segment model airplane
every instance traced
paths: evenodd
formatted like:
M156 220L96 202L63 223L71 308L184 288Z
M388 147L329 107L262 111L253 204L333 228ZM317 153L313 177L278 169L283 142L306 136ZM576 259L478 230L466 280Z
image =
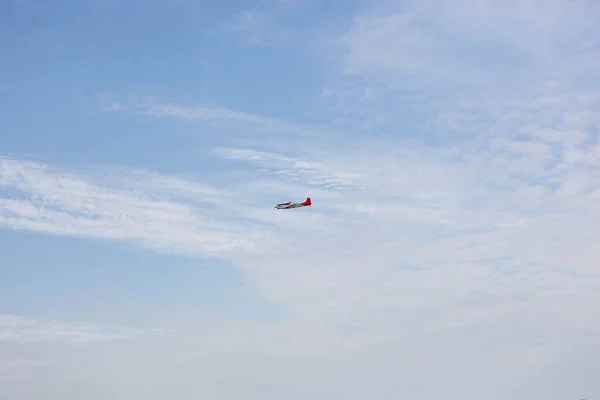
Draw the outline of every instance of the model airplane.
M300 203L290 202L282 203L274 205L276 209L292 209L302 207L311 206L312 204L310 197L307 197L305 201Z

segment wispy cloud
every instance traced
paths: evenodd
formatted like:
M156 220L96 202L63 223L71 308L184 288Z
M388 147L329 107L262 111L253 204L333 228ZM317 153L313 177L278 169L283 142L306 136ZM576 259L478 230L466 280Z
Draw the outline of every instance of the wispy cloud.
M265 20L263 14L257 10L243 10L238 15L232 27L232 30L242 34L245 40L246 40L253 44L266 44L269 40L268 36L265 36Z
M360 174L340 170L336 171L329 165L318 162L277 154L260 151L252 149L216 148L213 153L228 159L232 159L255 163L264 168L269 168L269 173L287 177L289 180L327 188L342 188L346 186L354 186L359 184L360 180ZM346 165L342 167L348 168L349 166Z
M126 107L121 104L117 103L110 103L112 104L107 104L102 106L101 109L102 112L109 112L122 111L127 109Z
M169 117L193 120L206 120L210 121L225 120L234 120L246 122L265 123L272 121L264 117L248 113L231 110L226 108L206 106L187 107L171 104L158 104L156 105L151 105L147 108L140 111L143 114L158 117Z
M252 149L214 148L213 155L256 164L258 168L244 179L221 188L145 172L122 171L102 183L96 182L93 174L78 174L24 161L3 160L3 187L25 194L2 199L2 224L7 227L70 235L133 241L158 250L224 257L255 278L258 285L275 300L290 304L303 314L343 320L346 312L364 318L374 306L407 311L405 296L431 305L450 300L452 291L471 291L470 286L485 288L488 294L507 301L512 292L534 288L540 296L549 295L568 279L597 286L597 280L590 280L600 253L591 243L597 237L594 220L600 213L593 195L600 187L593 173L562 163L556 171L541 169L549 160L542 143L507 138L486 148L443 153L401 143L376 143L346 155L331 154L328 158L313 159ZM283 199L283 193L296 196L291 201L310 194L316 205L308 212L273 212L272 203ZM557 149L557 155L571 148L580 149L583 142L570 140ZM589 186L572 186L575 175ZM310 155L311 141L300 152ZM554 141L563 136L555 132L548 137ZM428 299L435 287L445 288ZM384 320L368 322L375 328ZM413 273L401 266L418 267ZM399 155L395 147L399 145L405 146ZM514 289L505 293L508 282ZM510 273L520 264L518 273Z
M0 342L16 342L20 343L45 342L87 343L96 342L101 342L113 340L128 340L137 338L141 336L169 333L169 330L139 328L124 326L109 327L87 322L70 322L37 318L8 314L0 314Z
M107 99L102 99L100 107L103 112L119 112L128 111L143 115L157 117L168 117L189 120L203 120L207 121L230 120L234 120L246 122L252 122L265 123L271 120L265 117L249 113L237 111L222 107L211 105L203 105L187 106L175 104L156 102L153 98L146 96L132 96L134 97L119 101Z
M397 376L410 376L414 393L429 387L432 379L450 391L467 374L482 395L498 389L496 398L515 397L506 388L524 388L523 381L564 375L569 367L556 367L575 353L594 365L600 331L600 278L599 269L600 130L597 31L595 4L551 1L459 2L444 6L431 1L383 2L353 20L339 35L326 41L336 46L323 60L330 66L322 99L329 107L329 124L309 129L291 123L224 107L156 100L109 101L108 107L143 117L226 124L229 130L200 156L219 158L221 169L185 177L114 168L100 174L86 166L74 171L20 159L0 159L0 227L131 242L152 250L222 258L234 265L268 299L289 309L289 320L266 326L221 326L209 332L199 328L156 351L170 366L193 365L216 371L202 363L208 353L251 365L252 376L215 371L237 382L274 382L272 369L262 377L254 366L276 362L282 379L307 375L315 387L354 382L356 366L379 365L378 375L364 375L370 391L360 395L385 397L382 387L392 388ZM279 212L271 207L278 201L301 200L312 197L313 208ZM114 352L148 358L141 345ZM456 359L460 359L478 368L456 369ZM584 382L597 391L593 377Z
M285 46L293 42L300 44L300 39L310 33L305 30L300 29L294 26L295 21L291 12L299 2L296 0L280 0L273 2L269 2L255 6L251 8L245 8L236 13L222 24L215 28L213 33L219 36L226 36L233 35L244 43L255 46L273 46L280 45Z
M356 259L371 267L379 258L411 268L400 273L385 273L380 277L408 297L408 281L427 289L430 284L462 287L461 281L483 290L503 298L504 287L537 291L540 296L550 295L549 287L561 288L559 275L569 276L574 285L599 284L594 260L600 255L596 247L589 246L600 211L594 198L598 190L598 122L594 104L598 87L574 84L584 78L576 71L585 70L588 78L598 75L599 69L583 68L600 54L585 38L594 26L590 23L595 5L570 7L554 1L541 13L542 2L480 2L480 8L462 3L443 8L433 2L406 2L396 6L388 2L356 18L350 28L339 36L336 49L328 58L337 69L324 93L337 124L344 127L363 146L350 155L352 167L361 169L362 191L350 194L351 200L338 206L365 216L360 228L365 247L357 246ZM583 46L589 51L571 59L572 50ZM511 302L506 315L519 306ZM369 278L357 279L366 287ZM500 318L488 309L487 317ZM419 276L418 284L407 279ZM596 312L586 309L592 320ZM383 293L379 287L371 293Z
M223 196L218 196L216 190L177 179L132 171L128 176L121 170L113 175L112 184L105 186L93 182L94 177L82 178L75 172L52 168L43 164L5 158L0 160L0 186L11 191L0 198L0 225L8 228L21 229L65 235L121 240L131 240L145 246L173 249L199 254L223 251L240 246L249 250L257 243L255 234L243 230L244 223L218 222L213 214L203 214L202 203L213 209L234 208L227 202L231 200L224 191ZM238 200L239 207L245 205ZM180 202L173 202L174 196Z
M482 265L496 265L502 269L519 262L529 266L521 272L530 275L531 283L545 272L540 266L592 274L599 251L588 243L595 238L593 216L599 215L594 196L600 189L593 168L598 164L597 138L585 125L594 121L593 98L581 97L578 103L554 94L554 100L498 116L464 111L469 116L484 121L493 119L493 126L482 123L480 131L455 143L443 142L434 149L415 140L387 135L359 141L360 147L346 145L344 153L322 150L340 137L324 133L288 145L278 142L278 151L264 151L265 138L260 131L249 137L262 144L244 147L220 147L212 150L211 155L243 162L244 179L214 186L172 177L126 171L109 175L116 178L102 185L89 183L90 176L66 179L54 169L27 162L5 160L4 184L28 193L28 201L12 198L4 201L3 224L16 228L137 241L151 247L201 255L206 252L228 258L245 271L251 271L269 294L310 312L341 304L363 296L358 293L381 293L383 282L401 292L407 289L388 265L437 266L414 275L435 281L440 269L483 268L490 286L497 287L496 275ZM158 114L147 112L148 117L167 115L185 119L206 117L206 110L185 106L159 106L155 104L143 110L162 110ZM310 213L272 213L273 202L302 199L310 195L316 203ZM225 118L246 118L246 114L230 110L218 113ZM569 104L571 109L558 120L554 111ZM300 303L292 300L301 294L316 301ZM361 265L368 265L382 273L362 271ZM270 121L268 117L252 116L251 121ZM331 284L345 288L333 292L327 288ZM457 274L467 281L483 278ZM275 263L286 268L258 268ZM305 253L301 262L295 260L297 252ZM439 128L443 130L447 121L438 119ZM288 278L296 284L295 290L289 287ZM257 167L249 172L247 164ZM231 177L237 172L232 164ZM253 257L241 256L251 251Z
M571 67L582 61L589 62L589 50L599 43L592 36L597 27L592 21L598 5L587 2L568 4L561 1L525 1L519 0L504 2L486 0L473 7L468 1L445 6L429 1L404 1L401 6L388 5L356 18L354 25L340 38L339 45L345 49L342 67L345 73L365 75L373 78L378 75L390 83L398 82L401 77L403 85L409 85L412 77L422 78L410 86L418 85L423 89L445 85L495 83L503 80L511 85L531 77L528 72L537 71L538 77L547 77L555 73L563 74L568 71L562 67ZM584 48L588 50L586 57L580 51ZM573 57L566 59L561 57L568 54Z
M154 95L125 96L122 98L105 95L100 96L99 109L106 113L119 112L146 118L161 118L198 124L212 130L212 135L220 137L218 141L224 145L238 146L253 145L260 139L264 150L272 151L285 150L292 146L299 148L308 141L317 138L322 135L321 127L308 124L304 125L273 117L211 104L187 104L162 101ZM342 134L332 132L328 135L333 141ZM317 140L315 144L322 143Z
M119 112L124 112L146 117L163 118L209 124L215 126L221 124L225 126L244 126L252 131L260 130L264 132L269 131L277 131L282 134L293 132L299 136L306 136L310 133L309 129L294 125L282 120L263 115L233 109L213 104L197 104L191 105L160 101L153 95L128 96L123 99L117 99L105 95L101 97L99 106L101 111L106 113ZM238 132L237 136L244 136Z

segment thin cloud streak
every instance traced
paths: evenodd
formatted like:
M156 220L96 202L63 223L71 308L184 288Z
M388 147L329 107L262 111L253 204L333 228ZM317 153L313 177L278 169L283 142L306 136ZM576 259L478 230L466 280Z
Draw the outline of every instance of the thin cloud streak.
M114 340L131 340L143 336L171 333L171 330L138 328L126 326L103 326L98 324L85 322L71 322L28 317L9 314L0 314L0 342L26 343L45 342L88 343L104 342Z
M0 160L0 185L21 195L0 198L0 225L5 227L65 235L100 238L115 240L129 240L145 246L196 254L217 253L239 247L249 250L256 248L257 237L244 231L243 224L217 223L214 215L207 214L199 207L167 200L160 192L173 187L186 187L184 191L196 190L206 192L205 187L188 182L186 186L178 179L160 178L153 183L141 186L118 184L106 187L91 183L71 172L56 170L42 164L4 158ZM227 205L226 197L215 200L213 191L212 196L206 196L202 199L218 207L223 204ZM123 181L123 174L118 174L116 182ZM139 176L132 174L127 181L133 181ZM177 192L169 191L171 197ZM188 203L191 196L186 196Z

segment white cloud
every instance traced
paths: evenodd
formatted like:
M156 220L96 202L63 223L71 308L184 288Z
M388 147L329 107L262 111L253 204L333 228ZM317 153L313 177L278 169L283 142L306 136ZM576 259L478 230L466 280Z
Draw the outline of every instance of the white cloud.
M8 314L0 314L0 342L15 342L19 343L46 342L87 343L101 342L113 340L128 340L148 335L165 333L169 330L153 329L147 329L124 326L111 327L85 322L70 322L37 318ZM23 366L22 362L16 366Z
M212 33L218 37L227 36L232 34L238 37L244 43L256 46L262 46L287 45L292 41L296 41L307 34L306 30L298 29L290 25L295 21L292 19L288 19L290 12L298 2L297 0L280 0L272 3L255 5L254 7L242 9L231 18L213 28Z
M386 152L376 145L348 154L308 160L311 144L294 151L298 155L268 153L255 149L216 148L212 155L252 162L259 167L242 181L232 182L223 189L159 175L122 171L111 174L109 187L94 181L94 174L74 174L23 161L3 160L2 185L27 195L2 199L2 223L7 227L138 242L155 249L201 255L210 254L229 259L250 277L271 299L291 306L302 316L345 323L356 318L368 326L371 335L387 323L385 319L373 319L374 310L379 308L410 313L410 304L423 302L433 307L451 306L451 293L484 286L491 296L510 305L510 298L503 294L503 281L515 285L515 291L534 289L543 297L549 289L536 283L551 277L552 286L568 276L556 271L565 270L578 274L593 273L600 253L591 243L596 239L595 222L600 210L591 195L600 188L592 173L566 166L553 172L541 167L554 157L542 143L500 139L478 152L449 153L447 160L425 148L407 147L398 155L390 142ZM309 211L276 212L271 204L288 198L275 198L278 184L289 185L298 198L311 195L315 206ZM522 276L506 276L500 280L493 270L509 268L522 264ZM581 146L581 140L559 146L558 153L566 149ZM473 324L486 314L468 314ZM425 269L412 273L402 270L406 266ZM503 159L504 163L488 165L490 158ZM313 185L317 185L319 195L313 196ZM558 183L558 191L546 186ZM441 311L434 319L446 318ZM423 320L423 328L434 320ZM433 297L434 284L440 287ZM492 313L484 321L495 320ZM534 178L542 183L528 182Z
M292 181L299 181L309 185L322 186L326 188L337 188L358 185L360 181L360 175L355 173L334 170L331 166L318 162L301 160L297 158L250 149L219 148L214 150L214 153L228 159L234 159L257 163L261 166L270 168L272 173L282 176L286 176ZM347 168L350 166L342 166Z
M245 232L241 220L235 225L215 221L215 215L203 213L202 205L214 209L229 209L235 211L231 198L225 192L220 195L213 189L182 180L137 172L114 171L109 177L110 187L93 182L93 173L88 179L79 177L76 173L52 168L42 164L0 157L0 186L18 194L0 197L0 227L20 229L65 235L120 240L130 240L146 246L195 254L203 254L223 251L240 246L249 251L258 243L257 233ZM237 199L237 206L244 206L244 200ZM171 228L177 226L176 232ZM200 206L194 207L191 202Z
M32 392L38 396L43 392L49 393L51 397L58 394L56 390L64 378L61 374L69 364L69 349L74 349L76 354L84 354L88 352L103 352L103 346L121 341L132 343L136 340L156 339L166 335L176 334L175 330L116 325L105 325L84 321L69 321L0 313L0 396L4 398L18 398ZM70 379L88 368L84 365L79 365L77 370L70 374Z
M284 153L268 152L260 148L216 148L211 154L256 165L253 171L245 169L244 181L231 181L226 187L210 186L178 178L122 170L113 172L105 184L94 183L93 173L74 175L29 162L4 160L2 178L4 185L27 193L25 199L18 197L3 200L2 224L13 228L134 241L156 249L202 255L207 253L227 258L248 274L272 299L286 303L304 315L315 315L321 318L366 318L376 307L404 310L403 297L409 292L413 302L446 303L453 290L467 290L472 285L487 285L491 296L504 297L493 269L521 264L529 286L543 294L545 289L535 283L547 273L559 280L556 270L565 268L574 273L591 273L595 268L598 250L589 244L596 239L594 218L600 213L592 196L600 187L594 172L566 163L560 156L577 150L587 155L592 166L597 160L587 132L570 111L548 129L545 115L535 119L527 109L502 118L486 139L464 147L449 145L437 150L386 136L344 153L317 151L332 138L305 141L297 149L291 144ZM415 285L427 286L444 276L443 289L430 299L412 290L406 275L389 268L393 265L432 267L410 276ZM273 212L272 203L287 200L302 200L304 196L312 196L315 205L309 212ZM385 319L367 322L375 332ZM514 285L522 278L506 277ZM527 141L517 136L527 134Z
M343 56L336 59L339 69L325 90L332 112L332 127L298 136L305 128L234 110L153 102L132 107L147 117L252 122L261 128L209 152L232 162L216 179L174 177L119 169L102 181L94 171L68 171L23 160L1 159L0 184L5 190L0 203L0 223L3 227L136 242L156 250L221 257L231 262L275 304L285 306L291 317L283 323L192 325L174 341L136 341L134 345L110 347L106 354L89 353L70 361L68 371L94 364L81 381L90 386L108 375L125 393L139 395L126 371L140 371L157 391L227 397L250 392L267 397L310 398L352 397L395 398L399 392L431 398L466 392L488 399L572 396L576 386L589 397L600 392L597 378L600 322L599 236L600 208L598 87L584 80L597 75L592 19L597 7L590 3L536 2L458 2L448 6L411 0L362 15L337 39ZM302 199L311 195L313 208L281 212L271 209L274 202ZM89 361L112 357L124 360L115 370ZM280 141L268 140L275 125Z
M184 106L166 103L157 103L151 96L134 96L126 100L116 101L105 95L101 97L101 111L106 112L129 111L144 115L156 117L165 117L176 118L185 120L218 121L235 121L259 123L273 123L276 121L264 117L248 113L236 111L227 108L210 105Z
M393 14L382 17L357 17L355 27L343 36L342 43L350 48L345 72L351 74L358 72L370 66L376 65L378 69L385 70L404 71L408 73L418 72L431 67L424 59L423 54L430 54L432 38L425 33L418 30L406 29L413 23L410 15L404 14ZM393 43L387 42L388 38L393 38L394 52L390 52L388 46Z
M210 104L183 105L159 100L155 94L145 94L120 98L103 94L99 96L101 111L106 113L115 112L128 112L142 117L161 118L176 120L202 125L211 129L214 136L218 135L221 142L226 143L232 136L237 145L247 143L255 144L257 135L260 135L265 149L276 149L281 147L279 143L284 142L289 145L296 144L300 145L308 139L312 139L321 133L313 127L290 123L284 120L244 111L234 110L226 107Z
M158 117L171 117L194 120L237 120L245 122L266 122L266 119L258 116L242 112L238 112L220 107L208 107L204 106L194 107L182 107L177 105L167 104L160 104L158 105L152 105L142 111L142 113Z
M268 37L264 36L265 30L265 20L263 14L256 10L243 10L238 15L232 29L235 31L241 32L244 37L244 39L254 44L265 44L269 41Z
M357 16L350 28L339 37L334 47L327 47L328 64L334 66L325 99L347 130L367 132L387 130L393 125L397 131L422 131L421 135L436 131L439 138L472 140L472 135L484 136L492 120L507 120L511 113L527 111L538 119L545 113L547 123L561 109L573 112L573 117L582 111L593 110L598 88L584 83L595 79L600 56L599 30L593 16L600 11L595 3L588 2L536 1L516 1L505 2L484 0L476 3L464 2L441 4L431 1L387 2L374 6L374 10Z
M245 163L240 168L242 179L230 180L239 170L221 171L218 183L206 184L183 178L121 169L110 170L103 179L93 171L69 171L23 160L2 159L0 182L5 191L0 204L0 223L5 227L58 234L132 241L156 250L222 257L237 266L270 300L289 309L294 317L287 323L255 328L223 326L216 336L179 339L195 349L196 359L180 361L184 345L164 340L160 351L153 342L152 359L171 367L150 367L141 348L111 350L127 361L122 370L140 370L144 377L153 377L152 388L184 387L190 393L221 393L212 381L240 389L273 382L272 370L264 367L248 377L223 366L215 369L202 359L275 366L281 385L289 390L293 385L289 373L303 374L314 389L331 381L333 394L349 393L360 388L344 381L356 376L356 365L377 363L383 376L403 371L419 381L425 372L425 361L414 368L414 362L421 357L438 366L428 373L436 379L443 379L458 358L486 367L511 380L510 384L470 368L469 376L488 385L477 392L522 385L517 380L538 373L554 374L553 365L568 354L584 354L597 347L600 315L595 306L600 288L597 276L599 206L593 195L600 190L594 167L599 159L592 133L568 112L550 126L524 109L501 121L477 145L430 147L389 137L375 138L350 152L316 151L324 142L305 141L300 147L278 145L281 151L265 151L262 146L212 149L211 155ZM314 198L312 209L281 212L271 209L275 201L302 200L306 194ZM204 387L175 379L173 369L188 377L185 366L211 371ZM115 371L95 366L94 371L108 375L124 389L140 394ZM70 360L69 369L105 357L97 353L88 353L89 360ZM365 382L391 389L396 384L370 377ZM80 377L87 388L96 381L92 373ZM569 345L563 337L578 337L578 346ZM386 362L385 352L406 361ZM442 388L459 390L456 383L445 382ZM305 367L289 368L303 358ZM475 342L485 356L471 350ZM197 334L205 327L190 328Z
M351 133L368 139L376 131L393 138L380 148L408 148L405 154L389 157L394 149L372 157L363 179L370 183L361 194L370 197L351 206L354 211L369 212L369 223L377 216L400 225L409 219L420 221L421 226L411 224L411 231L398 231L417 238L410 246L402 245L411 240L386 229L387 237L401 263L421 270L419 284L442 277L446 289L464 280L472 287L483 287L493 296L501 295L504 278L517 290L532 290L545 297L546 288L537 283L551 281L558 287L569 274L583 274L572 287L588 284L597 285L596 262L599 247L589 245L599 237L594 228L600 211L592 195L598 191L597 114L594 105L598 87L573 84L585 77L599 76L591 64L600 54L585 36L598 27L591 24L596 6L558 2L460 2L445 6L432 2L387 2L375 11L356 17L350 29L339 37L338 52L331 52L340 74L323 93L336 117ZM387 255L368 240L374 231L384 231L383 223L362 225L370 252L362 261L371 268L374 260ZM496 275L493 270L518 267L528 283L521 287L521 277ZM498 322L497 315L486 308L487 312L465 314L474 317L480 315ZM365 151L364 147L354 155L354 165L363 165ZM507 299L506 316L514 316L518 306ZM589 53L572 57L571 51L585 47ZM597 319L595 312L587 307L588 322ZM478 277L466 275L467 271L484 274ZM431 275L421 269L431 264ZM598 324L590 323L589 329L598 329Z

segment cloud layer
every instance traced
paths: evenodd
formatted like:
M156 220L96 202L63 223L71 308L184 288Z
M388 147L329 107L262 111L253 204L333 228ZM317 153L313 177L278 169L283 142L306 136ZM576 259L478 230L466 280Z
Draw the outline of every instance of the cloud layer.
M73 379L97 398L136 396L159 398L194 395L228 399L250 392L257 398L397 398L399 394L429 398L475 396L490 399L545 397L555 399L600 394L595 372L600 368L600 268L600 179L599 48L598 6L593 2L517 1L456 2L446 6L426 1L382 2L355 18L318 49L326 48L327 82L318 101L325 106L327 123L308 127L221 106L180 104L175 101L110 101L106 109L145 119L166 118L223 135L216 146L204 147L198 155L220 167L178 176L125 168L67 168L19 158L0 157L0 228L125 242L153 251L222 259L234 265L275 306L287 311L285 320L261 324L181 318L184 329L163 338L142 338L69 356L56 380L91 364ZM11 341L39 339L27 320L7 314L0 318L0 329ZM310 209L282 211L272 209L275 202L304 200L309 195L314 203ZM104 332L73 325L73 333L104 337ZM59 337L59 323L50 323L45 331ZM253 31L260 30L262 18L252 14ZM7 368L21 371L15 360ZM153 390L141 390L140 379Z

